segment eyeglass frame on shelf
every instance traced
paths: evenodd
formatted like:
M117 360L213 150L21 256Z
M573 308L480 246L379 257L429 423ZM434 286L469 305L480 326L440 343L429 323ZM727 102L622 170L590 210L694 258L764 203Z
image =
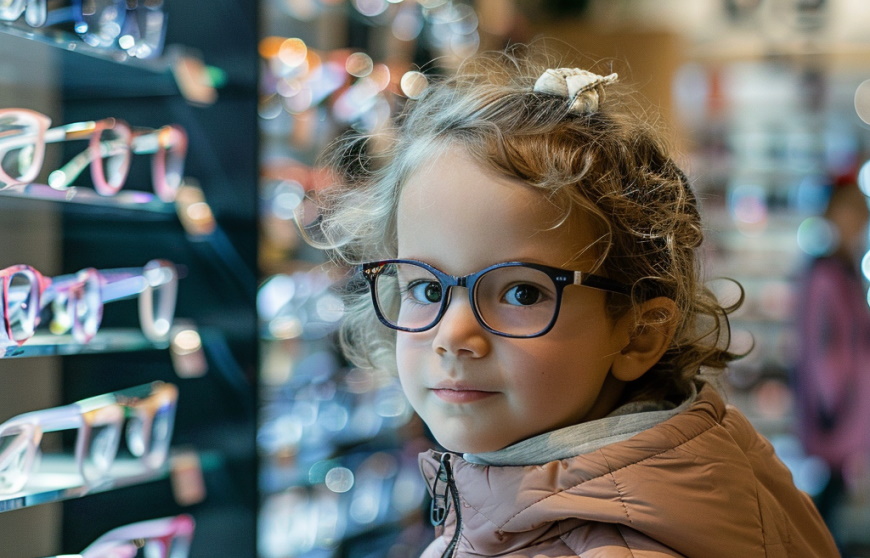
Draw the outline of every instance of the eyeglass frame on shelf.
M426 262L409 259L388 259L360 264L359 270L369 286L375 313L381 323L394 330L412 333L424 332L434 328L442 319L450 302L453 287L466 287L472 311L479 324L490 333L509 338L532 338L544 335L550 331L555 324L560 312L563 291L565 287L573 285L583 286L624 295L630 295L631 287L613 279L586 272L526 262L514 261L498 263L464 276L454 276L441 271ZM519 335L506 333L493 328L483 318L476 300L476 289L479 279L491 271L508 267L524 267L542 272L552 280L556 297L552 319L544 328L532 334ZM402 327L387 319L380 305L377 288L377 281L386 266L391 264L406 264L418 266L432 274L438 281L442 289L442 295L436 315L427 325L414 328Z
M107 551L112 551L120 546L133 544L140 548L144 543L144 548L149 548L149 542L160 542L162 553L157 555L147 554L156 558L187 558L195 530L195 522L192 516L184 513L176 516L142 521L123 526L110 530L90 544L81 554L82 558L102 558Z
M47 0L13 0L9 5L0 10L0 20L10 22L17 21L23 14L25 23L31 27L38 28L73 21L76 25L76 31L85 43L95 47L111 47L117 43L118 48L137 58L152 58L161 54L164 46L167 18L162 6L153 7L138 2L135 8L129 8L129 3L122 0L114 0L117 13L109 20L117 26L117 33L93 33L85 18L86 16L79 0L77 11L73 5L50 10ZM144 14L144 25L139 19L140 14ZM105 19L101 13L96 17L101 21Z
M21 125L33 127L17 134L0 133L0 160L11 150L32 146L34 150L27 170L16 177L9 175L0 164L0 181L8 187L33 182L43 167L46 144L78 140L89 140L88 147L59 168L50 173L47 182L51 188L62 191L69 188L89 164L95 192L104 196L112 196L118 193L127 181L133 154L151 154L151 180L154 191L158 198L167 203L174 201L182 181L188 143L187 134L180 125L169 124L156 128L133 128L122 119L112 118L72 123L50 128L51 118L31 109L8 108L0 110L0 118L17 116ZM121 156L111 181L107 176L104 159ZM111 131L119 136L115 139L103 140L102 133Z
M40 323L42 310L51 305L53 310L52 321L52 332L60 334L71 331L75 342L86 344L95 336L101 326L104 304L138 296L139 320L143 334L149 341L157 343L168 340L176 306L178 275L175 265L167 260L156 259L150 261L140 268L120 268L104 270L86 268L76 273L49 278L31 266L22 264L0 269L0 310L3 320L1 335L8 342L23 345L33 336ZM19 290L24 290L24 295L12 296L12 283L17 275L27 279L27 287L18 286ZM22 317L15 304L25 313ZM157 309L154 304L156 289Z
M118 453L124 428L128 449L147 472L159 469L167 460L173 432L179 390L174 384L157 381L130 388L84 399L72 404L22 413L0 423L0 436L16 436L13 440L0 446L0 481L6 478L9 462L15 469L10 474L20 476L7 482L0 482L0 494L12 494L22 491L31 480L39 460L42 437L43 433L70 430L77 430L73 460L85 486L91 488L112 479L111 470ZM134 419L149 427L143 444L130 441L132 421L127 419ZM154 421L161 411L167 434L156 449L153 437ZM92 448L98 444L104 453L94 456Z
M147 543L158 540L162 545L162 553L153 558L187 558L195 530L195 519L187 513L178 515L136 522L112 529L99 537L79 554L65 555L58 555L48 558L103 558L121 556L135 556L140 548L150 548ZM181 540L181 546L174 545ZM130 550L133 554L123 553Z

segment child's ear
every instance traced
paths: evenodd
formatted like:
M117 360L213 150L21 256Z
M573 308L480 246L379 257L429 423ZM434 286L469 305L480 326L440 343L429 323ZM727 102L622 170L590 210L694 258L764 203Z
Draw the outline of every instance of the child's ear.
M665 297L658 297L642 303L636 311L630 311L618 321L618 327L624 328L628 341L614 360L611 372L616 379L627 382L638 379L652 367L662 356L670 345L678 320L678 310L674 301Z

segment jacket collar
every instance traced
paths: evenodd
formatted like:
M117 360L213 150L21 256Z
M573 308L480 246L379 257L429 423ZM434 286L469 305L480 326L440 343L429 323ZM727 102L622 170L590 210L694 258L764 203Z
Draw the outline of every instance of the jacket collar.
M492 466L470 463L458 455L452 455L453 473L463 507L463 521L466 532L475 525L488 527L495 535L495 548L504 548L503 534L546 531L552 523L568 519L614 523L625 523L627 518L626 508L612 475L614 471L641 465L648 460L704 433L720 423L725 412L725 404L712 388L705 386L696 399L684 412L628 439L588 453L539 465L521 466ZM431 490L440 462L441 453L431 450L420 455L421 470ZM660 469L662 475L674 474L666 469ZM655 474L656 469L645 469Z

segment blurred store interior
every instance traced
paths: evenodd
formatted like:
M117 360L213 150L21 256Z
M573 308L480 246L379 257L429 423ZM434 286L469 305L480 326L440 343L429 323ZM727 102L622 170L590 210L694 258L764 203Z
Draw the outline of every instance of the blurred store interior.
M704 258L709 285L727 301L741 296L727 277L743 284L746 302L731 318L734 346L751 352L728 370L722 381L730 401L746 413L790 468L798 486L818 500L846 558L870 557L870 454L857 456L839 471L805 447L798 417L798 357L807 346L798 329L802 282L812 261L834 254L841 238L825 210L833 192L853 184L870 194L870 3L865 0L220 0L99 0L106 36L73 19L36 27L25 2L0 2L0 108L38 110L56 125L112 118L154 131L170 123L187 131L184 179L171 199L152 189L147 158L134 156L123 192L115 197L94 194L98 177L61 191L49 186L51 171L86 149L71 140L46 145L43 169L32 184L11 184L0 174L0 268L28 263L47 277L67 277L83 269L139 268L155 258L175 262L178 284L174 325L156 340L139 331L136 302L107 303L101 331L86 343L42 331L26 342L1 344L0 420L136 386L174 384L179 392L170 454L143 476L113 477L88 487L72 472L73 485L11 492L0 469L0 555L21 558L77 553L114 527L167 516L192 539L190 558L403 558L417 556L433 535L417 454L433 445L393 376L349 366L336 349L335 335L344 310L334 288L346 270L326 266L324 256L301 241L293 216L309 194L329 184L317 157L332 140L347 130L377 132L437 74L448 74L474 53L538 40L575 62L610 69L639 89L668 135L698 195L707 225ZM862 290L853 310L866 314L870 273L866 228L859 249L847 254ZM842 395L854 409L867 409L869 393L841 374L826 428L833 428ZM45 455L73 465L74 433L52 433L40 447ZM870 373L870 349L845 353L855 370ZM846 323L852 343L870 346L870 333ZM819 337L826 340L837 324L835 314Z
M710 285L726 299L739 295L723 277L736 279L745 287L745 303L732 319L734 345L752 351L729 370L723 381L732 403L741 408L771 441L802 489L819 498L831 475L824 460L805 451L798 436L793 375L800 342L796 329L798 284L807 262L831 249L833 236L822 215L833 184L851 179L870 189L870 46L870 4L860 0L265 0L261 6L261 222L259 314L262 326L260 435L261 485L259 552L265 558L297 556L415 556L419 548L422 489L414 490L414 454L426 440L391 378L344 367L329 338L341 313L320 256L301 244L289 218L307 191L324 186L316 155L337 135L348 129L376 132L404 102L424 88L429 74L448 73L474 52L544 39L576 60L605 65L639 88L666 128L701 201L708 227L705 258ZM870 492L865 468L827 517L849 556L870 556ZM865 288L870 259L864 259Z

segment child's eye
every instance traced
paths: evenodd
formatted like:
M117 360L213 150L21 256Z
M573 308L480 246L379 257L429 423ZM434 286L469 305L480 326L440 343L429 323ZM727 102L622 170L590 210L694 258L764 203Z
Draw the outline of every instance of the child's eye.
M417 281L409 284L406 291L410 294L410 298L416 302L427 304L438 303L442 300L442 289L440 283L431 281Z
M529 306L540 302L544 297L542 291L536 286L528 284L518 284L508 289L504 295L504 299L507 304L518 306Z

